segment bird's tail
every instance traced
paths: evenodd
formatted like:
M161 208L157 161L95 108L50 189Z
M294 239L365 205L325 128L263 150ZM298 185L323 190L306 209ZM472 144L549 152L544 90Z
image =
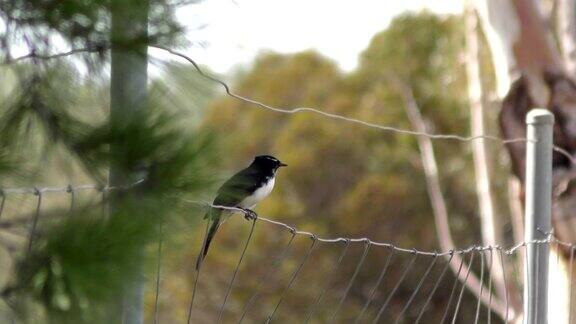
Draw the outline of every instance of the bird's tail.
M196 271L199 271L203 261L206 256L208 252L209 247L220 225L220 223L219 219L216 219L212 221L212 226L211 224L210 228L207 233L203 243L202 248L197 258L196 265Z

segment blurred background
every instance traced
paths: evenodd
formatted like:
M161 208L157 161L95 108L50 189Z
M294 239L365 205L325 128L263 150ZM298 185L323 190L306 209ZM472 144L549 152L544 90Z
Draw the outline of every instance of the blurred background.
M204 214L220 183L262 154L272 154L290 166L279 171L273 193L256 208L257 214L327 238L362 238L430 252L479 246L511 246L523 240L524 142L503 143L503 139L525 139L525 113L536 106L550 109L556 116L554 161L554 231L559 240L576 241L573 154L576 150L576 85L572 79L576 63L576 9L570 0L450 1L357 2L228 0L126 0L48 1L0 0L0 208L0 323L163 323L264 322L273 314L274 322L339 322L424 323L521 322L523 249L504 256L493 250L451 258L422 257L362 243L314 244L306 236L294 236L284 228L260 222L253 226L239 214L222 225L199 276L193 267L205 232ZM551 244L551 323L570 323L573 249ZM308 111L285 113L225 94L222 81L238 95L284 111L306 106L349 119L353 122ZM191 318L188 310L193 290L196 298ZM416 136L408 130L433 136Z

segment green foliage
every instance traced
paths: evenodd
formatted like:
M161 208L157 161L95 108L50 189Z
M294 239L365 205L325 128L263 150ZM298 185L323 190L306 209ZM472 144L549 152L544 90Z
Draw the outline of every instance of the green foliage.
M166 87L160 80L155 80L146 106L135 110L130 120L110 121L103 117L106 112L97 110L106 104L100 93L107 81L85 81L75 75L74 70L63 64L58 64L40 71L26 65L15 67L18 71L14 86L0 99L4 109L0 115L0 134L7 134L0 141L21 164L16 163L13 170L5 170L13 181L39 183L35 172L21 180L15 172L26 173L31 170L58 176L54 165L60 168L77 168L73 179L86 178L88 183L106 183L107 171L112 164L121 173L133 175L123 183L128 186L138 179L139 183L129 188L121 186L107 193L108 200L78 200L74 212L64 211L60 205L55 208L43 207L36 240L30 254L24 253L18 257L13 277L3 293L23 318L30 322L49 319L57 323L104 322L113 317L121 295L139 276L140 268L150 255L145 251L158 240L158 230L161 223L166 234L165 244L173 248L181 246L183 237L187 237L187 229L196 225L203 211L183 199L198 199L213 183L212 169L216 158L215 134L183 122L190 119L190 115L176 109L159 96L157 88ZM194 94L187 93L189 102L195 100ZM108 213L109 202L115 205ZM65 157L62 164L56 157Z
M177 219L184 217L188 219L199 212L187 207L187 213L183 212L183 202L172 195L184 196L193 195L204 190L208 179L205 167L209 159L211 148L209 142L194 143L191 139L182 141L183 145L176 145L151 136L158 146L153 151L148 148L133 153L151 163L149 175L143 182L131 189L113 192L115 209L107 218L102 213L104 206L86 206L69 216L64 221L48 226L36 243L33 252L20 261L14 286L9 290L41 302L50 317L71 322L90 322L105 315L111 304L138 276L137 271L142 247L155 241L159 224L181 222ZM139 133L133 129L134 133L124 133L128 136ZM67 214L62 211L53 211L57 213Z
M69 144L70 139L83 133L87 125L74 116L70 108L74 101L73 85L75 78L69 66L57 65L41 74L31 72L25 74L21 73L19 86L9 95L11 102L7 102L0 123L0 132L11 134L20 139L29 139L35 137L31 134L39 125L44 133L41 137L49 141L62 142ZM4 144L14 143L12 138L2 138Z
M125 171L132 171L144 161L146 171L144 181L129 189L119 189L112 193L115 207L112 213L107 217L102 213L104 206L84 206L62 222L49 225L43 232L32 253L20 260L14 286L9 289L13 293L22 294L39 302L44 306L50 317L71 322L90 322L105 315L115 297L119 295L136 279L141 249L156 239L159 223L178 223L182 217L189 219L198 212L186 206L187 212L183 212L183 201L176 199L199 194L210 184L209 167L213 150L210 135L198 133L190 134L170 127L172 118L161 114L148 114L147 117L137 118L127 125L118 126L114 124L97 128L74 146L84 161L91 161L90 165L99 167L108 163L119 166ZM122 151L108 151L109 146L120 147ZM57 210L51 213L65 213Z
M464 69L460 68L461 55L464 42L462 28L462 19L454 17L446 20L439 19L436 15L423 12L415 20L413 16L408 15L397 17L389 29L375 36L367 50L362 53L357 78L364 80L365 84L389 84L388 76L396 77L410 84L421 108L424 113L429 113L429 117L434 121L434 126L443 132L452 132L463 133L462 128L452 127L456 125L465 125L467 110L461 108L466 99L466 78ZM458 119L434 118L446 114Z
M156 190L149 191L144 189L137 191L125 191L115 198L115 209L109 216L102 215L102 205L86 206L70 214L66 211L58 210L51 212L63 214L68 217L61 222L46 229L35 244L33 251L18 263L14 284L9 286L7 296L13 298L25 319L28 305L21 302L27 300L34 300L43 305L50 319L59 323L84 323L103 322L111 317L110 311L118 301L118 297L141 277L142 247L157 241L159 225L174 223L177 217L189 217L197 212L189 209L187 214L174 212L182 202L173 199L159 198ZM197 155L195 159L200 159L202 155Z
M70 150L75 140L86 133L90 128L90 124L85 120L87 116L80 117L76 108L78 103L78 97L76 92L79 88L74 70L67 64L57 64L50 68L39 71L28 65L14 67L14 77L5 84L15 84L4 95L0 96L0 104L3 108L0 114L0 134L10 134L1 138L0 143L3 153L10 161L9 165L15 166L9 170L15 174L22 175L26 174L31 175L38 159L42 159L57 147L64 147Z
M30 255L21 261L18 266L16 285L12 288L15 292L36 300L43 305L51 318L69 322L88 322L104 318L111 305L122 292L136 278L139 252L142 245L150 239L150 217L147 210L130 210L124 207L105 221L102 216L88 210L74 215L63 223L46 232L46 236Z
M188 134L180 128L175 128L174 124L178 119L178 115L160 112L156 107L150 107L145 110L141 110L126 122L118 122L112 121L98 127L75 142L74 148L82 158L93 166L102 168L112 165L119 169L121 173L134 173L145 169L148 173L146 177L148 184L159 190L189 190L191 184L204 185L195 178L191 183L186 180L190 175L191 170L197 171L201 165L190 166L189 163L194 163L194 157L200 154L211 143L207 134ZM168 187L156 187L164 184Z
M3 177L3 186L62 182L64 173L72 183L106 183L111 166L120 183L104 200L76 198L74 211L63 210L62 205L44 202L31 252L15 255L16 264L11 280L2 291L24 320L29 322L48 321L56 323L106 322L117 319L122 295L140 277L149 257L148 249L158 240L158 231L161 225L167 234L165 245L173 247L181 245L188 229L196 224L202 211L183 200L198 199L211 185L216 146L214 133L198 130L190 121L190 104L200 109L212 97L213 88L180 67L168 67L179 85L179 100L185 104L185 111L177 110L169 94L174 88L160 80L153 80L146 104L134 108L130 118L108 118L109 82L101 72L108 58L105 51L111 47L137 53L151 44L182 45L181 28L173 16L176 8L195 1L183 0L152 0L24 1L0 0L0 61L9 62L15 48L31 51L30 60L4 67L0 76L0 173ZM61 49L62 40L70 48L86 48L99 54L81 53L81 61L45 60L38 57ZM183 80L192 81L203 95L181 89ZM148 25L125 26L134 17L146 18ZM88 71L90 80L81 76Z
M121 41L126 44L173 43L177 41L182 28L176 21L174 15L175 9L186 3L186 1L158 0L145 1L133 0L87 0L81 1L63 0L1 0L0 5L0 19L6 27L0 35L0 47L5 54L9 54L12 48L22 43L32 51L39 52L47 52L53 48L54 40L58 36L78 48L86 47L95 48L108 46L112 29L111 18L111 12L141 11L145 13L149 4L148 27L145 33L138 35L131 35L129 39L117 39L113 41ZM85 57L89 62L94 58Z

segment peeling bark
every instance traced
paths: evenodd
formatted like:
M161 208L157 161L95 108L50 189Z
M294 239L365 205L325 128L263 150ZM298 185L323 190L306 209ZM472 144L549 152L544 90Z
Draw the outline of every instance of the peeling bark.
M569 75L574 76L576 73L576 3L572 0L558 0L558 36L560 41L563 63L565 68Z

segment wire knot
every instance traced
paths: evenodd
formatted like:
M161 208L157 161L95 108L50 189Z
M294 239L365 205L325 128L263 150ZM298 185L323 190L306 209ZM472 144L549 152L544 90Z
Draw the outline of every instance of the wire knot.
M289 230L292 235L296 235L297 230L296 229L294 226L287 225L287 226Z
M253 211L249 209L241 209L244 214L245 219L248 220L254 220L254 221L258 218L256 213Z
M41 190L36 187L34 187L33 190L33 194L37 196L40 196L41 194Z
M71 184L68 184L67 188L66 186L66 192L68 193L72 193L74 189L73 188Z

